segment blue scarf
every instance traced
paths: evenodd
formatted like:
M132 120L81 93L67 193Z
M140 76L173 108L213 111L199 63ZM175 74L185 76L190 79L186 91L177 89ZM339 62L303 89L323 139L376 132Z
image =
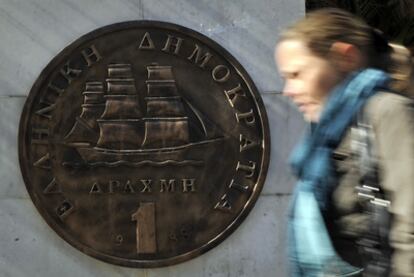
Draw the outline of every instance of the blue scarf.
M291 158L291 165L299 181L296 186L291 205L291 214L289 220L289 254L291 262L293 276L319 276L323 273L328 274L334 274L328 276L353 276L360 273L362 269L355 268L344 261L336 254L328 234L323 217L328 207L330 195L337 184L331 161L332 152L340 143L344 134L358 112L370 97L382 88L386 88L389 78L387 74L382 71L374 69L366 69L351 74L330 93L318 123L312 126L311 130L295 150Z

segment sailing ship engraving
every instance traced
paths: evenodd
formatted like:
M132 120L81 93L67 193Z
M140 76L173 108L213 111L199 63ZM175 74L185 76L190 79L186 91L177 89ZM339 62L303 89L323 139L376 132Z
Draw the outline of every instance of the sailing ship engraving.
M147 92L143 97L137 90L131 64L109 64L105 91L103 82L94 81L86 82L81 114L77 117L73 126L64 139L64 145L75 148L85 163L91 166L117 166L123 164L135 166L146 164L157 165L164 165L168 164L183 165L191 164L202 165L203 161L193 157L190 153L206 151L213 144L221 144L225 139L221 131L179 94L171 66L150 65L146 66L148 76L146 82Z

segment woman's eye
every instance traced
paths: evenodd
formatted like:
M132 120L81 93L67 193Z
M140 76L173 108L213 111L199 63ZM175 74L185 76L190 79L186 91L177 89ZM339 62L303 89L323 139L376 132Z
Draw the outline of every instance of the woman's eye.
M298 77L299 75L299 73L297 72L292 72L290 73L289 73L285 75L285 79L294 79Z
M288 72L290 73L285 73L283 76L284 79L286 80L295 79L299 77L299 72Z

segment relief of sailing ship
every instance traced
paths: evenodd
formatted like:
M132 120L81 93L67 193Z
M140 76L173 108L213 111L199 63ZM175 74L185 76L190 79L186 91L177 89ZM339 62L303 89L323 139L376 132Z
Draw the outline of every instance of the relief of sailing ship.
M216 148L225 139L221 131L179 94L171 66L147 65L146 95L142 95L137 91L135 81L130 64L109 64L108 69L108 77L106 81L106 90L103 82L86 82L81 114L76 119L75 123L64 139L64 144L75 148L85 162L90 165L112 165L116 163L133 163L145 161L160 162L182 162L197 159L197 157L192 157L192 153L202 153L215 144Z

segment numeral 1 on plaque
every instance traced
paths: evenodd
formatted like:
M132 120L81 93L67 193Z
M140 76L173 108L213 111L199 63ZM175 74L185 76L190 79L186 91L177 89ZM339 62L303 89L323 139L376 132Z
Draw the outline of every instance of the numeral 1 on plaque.
M155 218L155 203L151 202L146 202L144 203L140 203L139 207L136 212L132 216L132 221L137 221L136 228L136 233L137 253L140 254L156 253L157 249L156 241Z

